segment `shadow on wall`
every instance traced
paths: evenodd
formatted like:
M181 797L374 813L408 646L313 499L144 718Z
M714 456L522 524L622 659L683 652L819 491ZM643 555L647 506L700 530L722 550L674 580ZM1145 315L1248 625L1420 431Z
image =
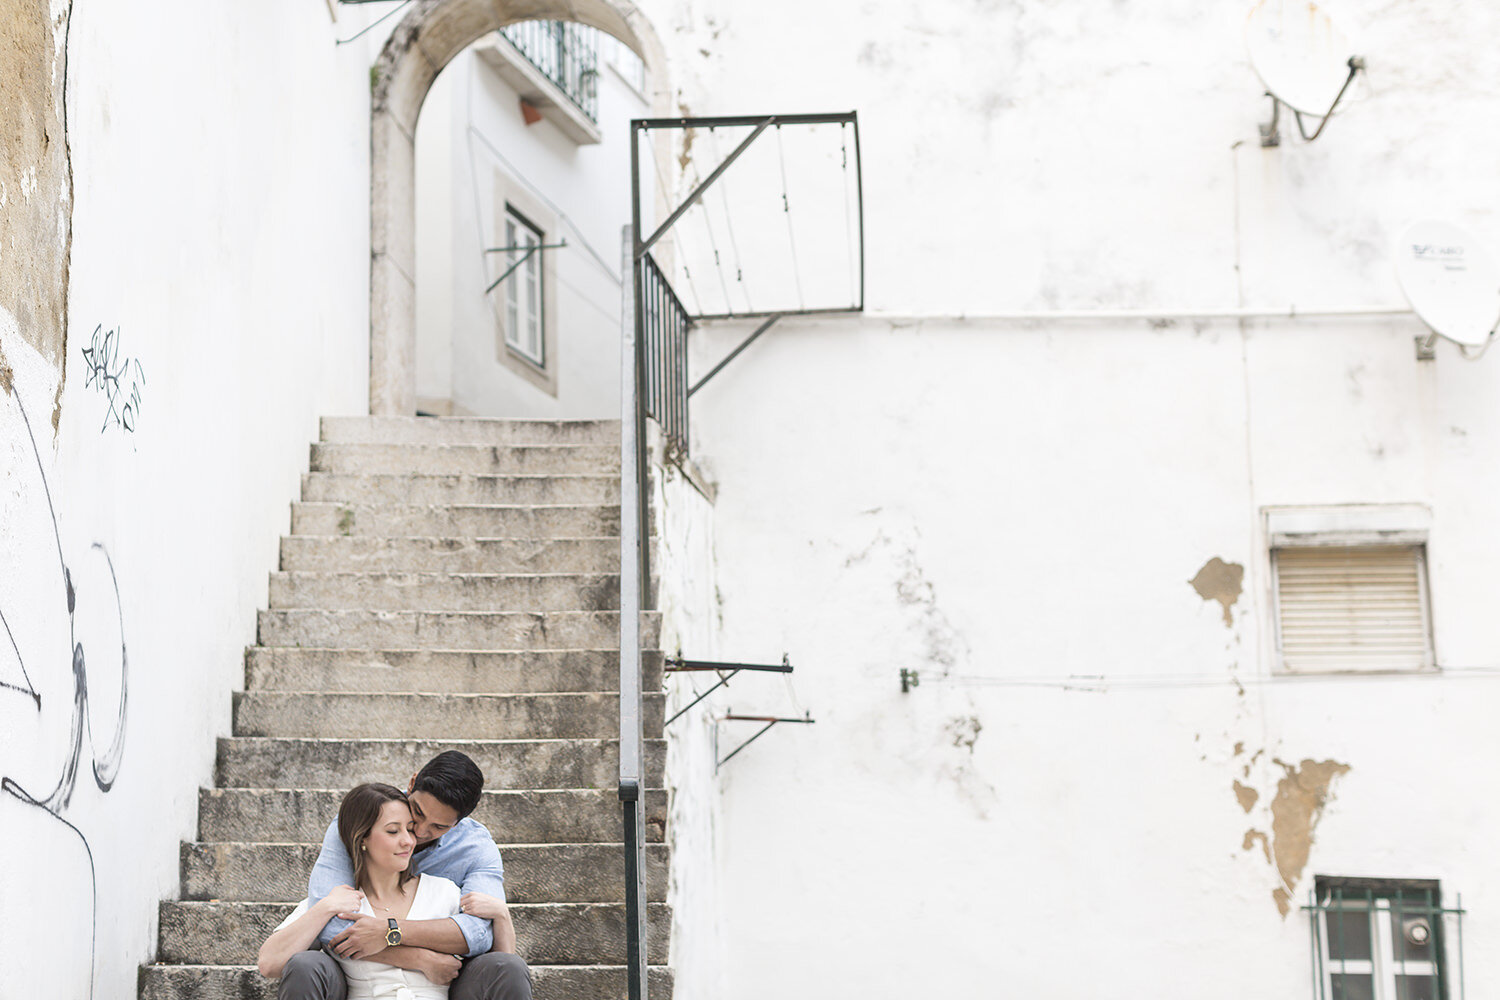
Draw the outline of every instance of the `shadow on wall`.
M43 864L7 865L0 877L7 899L29 901L24 918L14 909L4 934L10 955L33 958L57 952L56 939L74 928L85 897L90 921L89 961L52 967L52 996L92 997L98 900L93 852L84 833L66 817L82 763L86 761L97 789L107 793L114 784L124 747L128 681L127 657L119 586L109 551L98 541L69 563L33 424L17 388L6 378L0 398L0 443L18 442L20 453L30 452L33 463L19 463L8 478L22 506L7 513L7 527L22 538L35 525L48 550L55 541L57 564L27 566L0 595L0 717L33 718L36 727L25 726L36 745L22 748L21 725L8 725L1 734L0 823L17 844L42 845ZM113 669L118 664L119 700L110 732L96 732L89 708L89 671ZM62 624L59 602L65 607L67 636L38 634L35 622ZM24 751L41 775L14 773ZM27 483L31 467L38 478Z

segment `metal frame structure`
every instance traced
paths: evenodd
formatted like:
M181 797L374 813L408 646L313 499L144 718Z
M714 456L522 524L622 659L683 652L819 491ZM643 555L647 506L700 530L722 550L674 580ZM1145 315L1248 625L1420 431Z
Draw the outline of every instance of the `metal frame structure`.
M686 457L689 447L688 398L783 316L861 313L866 302L862 174L857 113L848 113L636 119L631 122L631 220L622 235L622 261L630 279L622 283L621 418L621 540L619 621L620 713L620 799L622 804L625 860L626 939L629 1000L646 1000L647 990L643 724L640 613L654 606L649 548L650 522L647 416L661 421L670 452ZM649 252L759 137L773 127L836 124L853 128L856 203L858 208L858 301L847 307L691 315ZM640 154L642 134L660 130L712 129L750 127L751 133L643 239ZM686 335L697 321L757 318L766 321L695 385L687 385ZM778 722L809 724L812 719L754 717L766 726L729 754L730 758ZM741 669L779 669L729 665ZM726 716L738 722L752 717Z

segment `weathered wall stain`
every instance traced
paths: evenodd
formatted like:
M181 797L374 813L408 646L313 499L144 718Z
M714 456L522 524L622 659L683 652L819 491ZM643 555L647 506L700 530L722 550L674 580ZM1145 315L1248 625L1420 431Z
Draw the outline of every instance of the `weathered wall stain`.
M1251 850L1258 841L1261 847L1266 861L1269 864L1274 864L1269 840L1265 833L1254 829L1246 830L1242 843L1242 850Z
M1271 805L1273 854L1283 885L1272 893L1283 918L1289 912L1292 891L1306 866L1314 840L1314 833L1331 793L1332 781L1350 770L1350 765L1331 760L1319 761L1304 759L1296 767L1279 759L1272 760L1286 772L1278 784L1276 796Z
M1229 627L1233 625L1232 609L1242 592L1244 568L1241 564L1226 563L1217 556L1207 562L1189 582L1204 601L1217 601L1222 605L1224 624Z
M0 248L0 307L14 315L23 337L61 373L65 370L68 268L71 245L72 180L66 125L66 44L72 4L66 0L0 0L0 106L6 110L0 117Z
M1233 786L1236 797L1242 809L1247 813L1251 811L1259 798L1259 793L1255 789L1243 784L1238 780L1234 780Z

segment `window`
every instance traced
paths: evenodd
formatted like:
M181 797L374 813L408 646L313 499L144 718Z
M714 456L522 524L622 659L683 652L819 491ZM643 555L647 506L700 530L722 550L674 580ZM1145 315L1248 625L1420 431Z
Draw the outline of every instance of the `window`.
M505 344L541 369L546 366L543 313L545 308L542 277L543 234L512 207L507 204L504 225L504 246L508 248L505 267L514 269L506 279L504 288Z
M1316 1000L1443 1000L1462 996L1454 987L1451 974L1462 969L1448 960L1445 921L1461 921L1462 907L1444 909L1437 880L1396 880L1318 876L1312 902L1306 908L1312 919Z
M1395 505L1339 508L1284 508L1267 511L1279 668L1290 673L1413 671L1433 668L1429 601L1426 582L1426 547L1428 514L1425 508Z

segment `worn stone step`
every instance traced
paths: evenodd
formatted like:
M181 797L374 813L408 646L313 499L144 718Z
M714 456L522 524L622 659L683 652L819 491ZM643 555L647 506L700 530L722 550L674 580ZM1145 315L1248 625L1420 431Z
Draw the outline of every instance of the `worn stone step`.
M375 733L421 733L429 739L468 740L607 738L619 735L619 695L610 693L447 694L240 692L234 694L233 727L234 736L345 738L359 739ZM643 725L648 738L661 736L664 696L658 693L643 697Z
M325 648L250 647L246 652L246 688L253 690L339 691L357 692L512 693L531 691L617 691L619 686L619 659L615 649L572 650L464 651L397 649L381 650ZM641 654L644 690L654 691L662 689L663 653L649 649Z
M613 611L544 612L540 613L498 612L338 611L296 609L259 611L258 643L262 646L396 648L463 650L596 649L618 644L619 614ZM654 649L659 636L659 614L645 613L641 622L642 646Z
M473 815L502 843L617 843L622 837L623 812L616 789L542 791L486 791ZM320 842L347 789L213 789L199 789L199 841ZM663 842L667 809L666 791L654 788L645 794L647 841Z
M205 843L182 843L180 857L182 895L184 899L275 902L299 898L306 893L308 876L319 854L319 843ZM621 843L512 845L503 847L506 895L510 903L602 902L624 902L624 849ZM669 849L666 844L651 844L646 846L647 894L651 902L666 901Z
M280 567L281 571L354 572L543 573L618 573L621 542L618 538L533 539L434 537L345 537L283 536L280 547Z
M297 502L292 505L291 528L294 535L550 538L618 536L620 528L618 504L582 504L538 506L483 504L434 504Z
M620 503L620 480L618 475L513 475L509 476L441 475L356 475L310 472L303 475L301 497L304 502L431 504L543 505L616 504Z
M347 788L366 781L384 781L404 787L412 773L435 755L446 750L459 750L473 759L484 774L486 786L498 789L545 788L616 788L619 779L617 739L414 740L408 739L269 737L225 737L218 740L216 782L219 787L267 788L272 787ZM665 741L644 741L647 784L661 787L665 756Z
M520 474L617 474L621 461L620 445L570 444L527 445L484 445L439 443L396 444L315 443L310 446L310 472L365 475L396 474L440 475L455 474L485 475Z
M271 573L269 595L271 609L515 611L619 610L619 578L617 574L514 574L369 572L325 573L299 571Z
M170 963L202 962L224 965L254 962L261 944L293 908L297 902L162 901L159 906L158 960ZM625 962L625 913L623 903L545 903L510 905L517 936L517 954L541 964L588 964ZM670 936L670 908L661 902L647 904L648 961L666 963Z
M353 417L323 417L320 422L320 437L323 442L395 444L420 443L476 444L619 444L621 428L619 420L551 420L460 417L392 417L357 416Z
M253 965L180 965L158 964L141 967L138 979L138 997L142 1000L276 1000L277 981L261 977ZM627 968L622 965L554 966L531 964L533 1000L619 1000L627 994ZM649 966L647 992L653 1000L671 1000L673 985L671 968L664 966Z

